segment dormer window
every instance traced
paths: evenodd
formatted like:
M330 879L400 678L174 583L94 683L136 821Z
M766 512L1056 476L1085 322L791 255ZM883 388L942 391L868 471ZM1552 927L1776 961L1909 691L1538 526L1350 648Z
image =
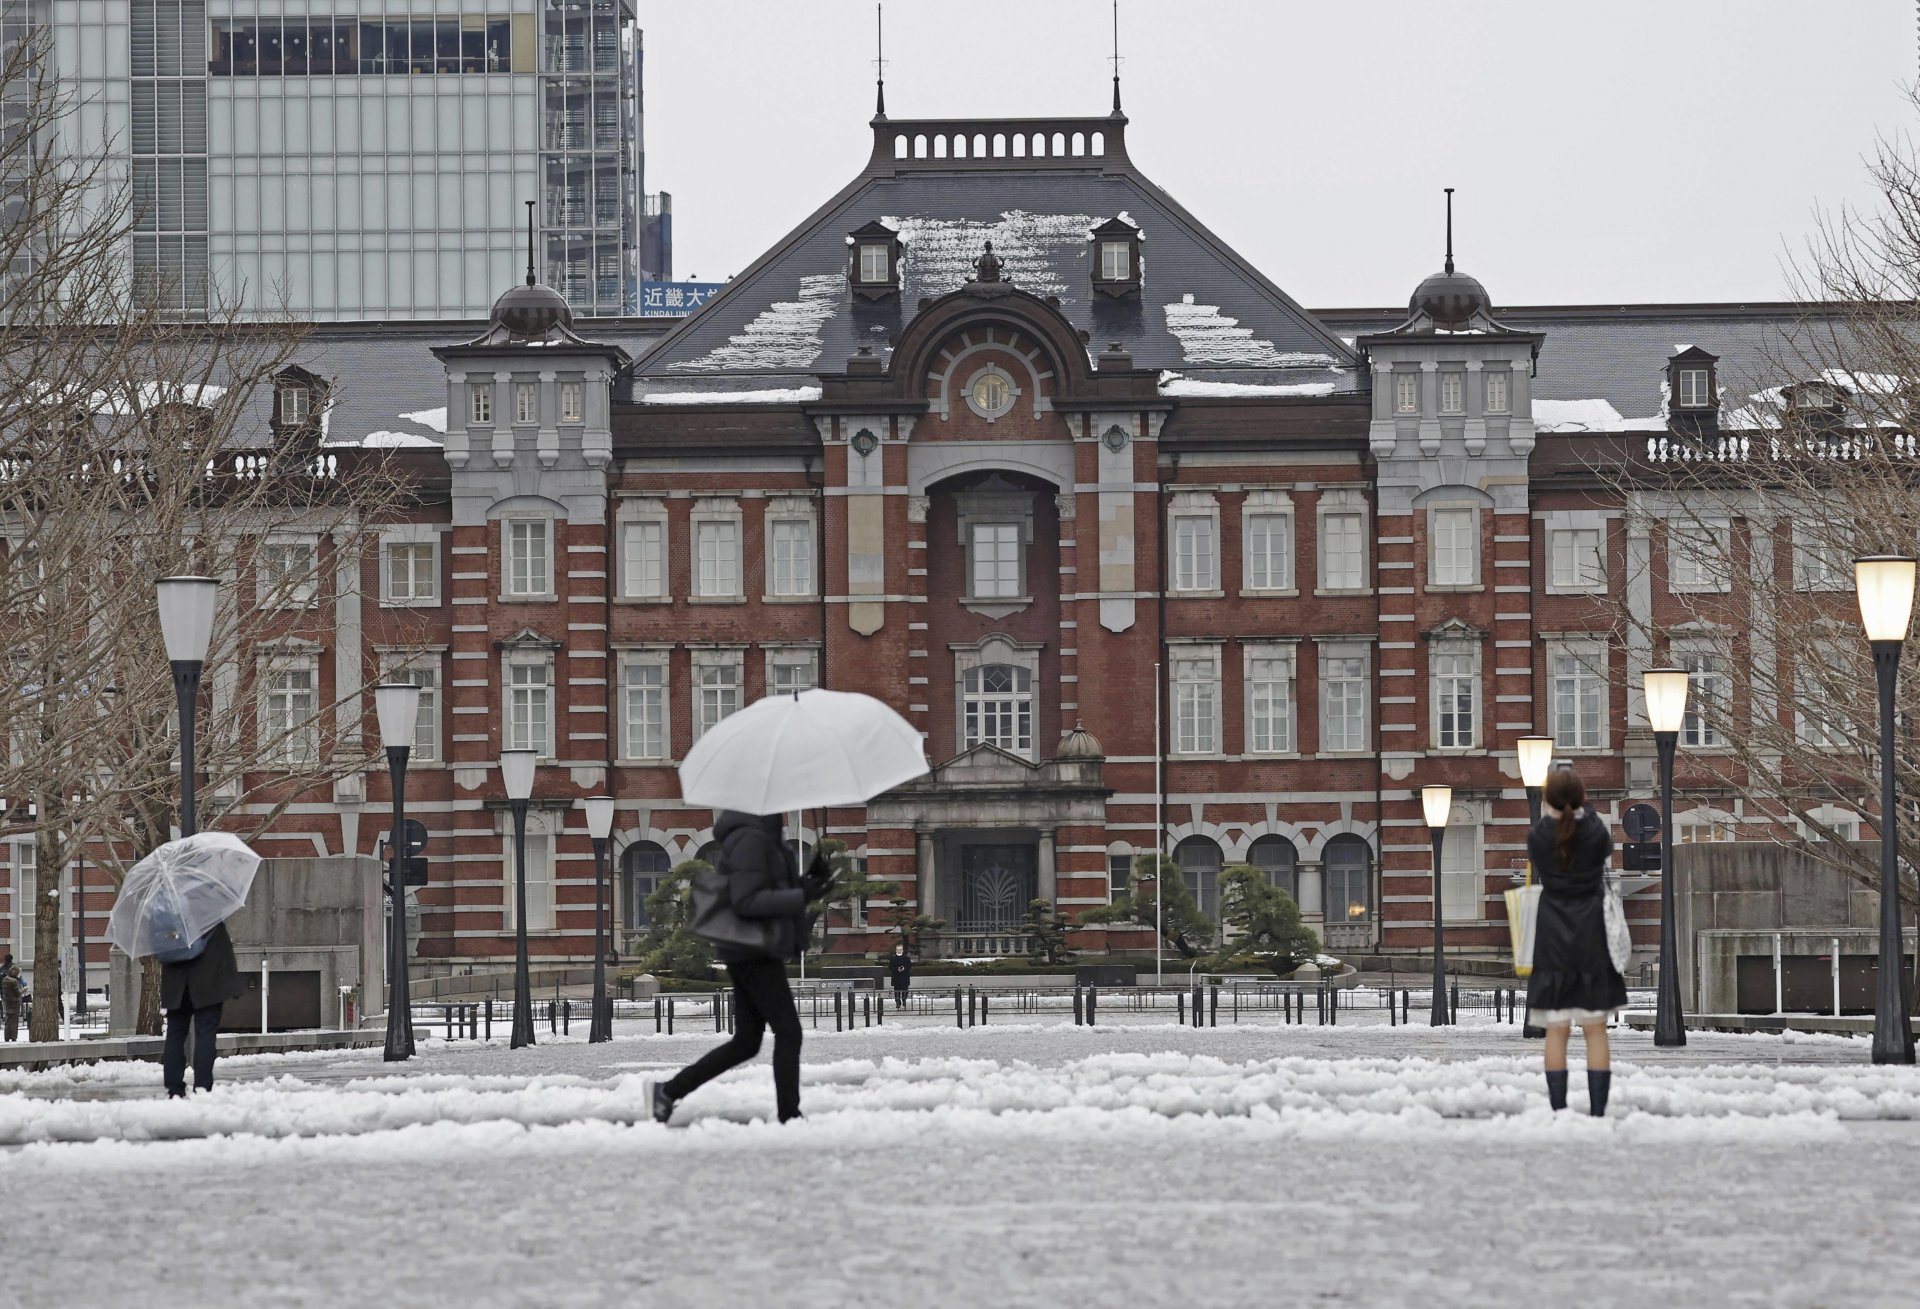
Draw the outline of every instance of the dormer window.
M1791 385L1783 388L1790 412L1808 416L1831 417L1839 413L1843 406L1845 390L1825 382L1807 382Z
M1137 295L1142 283L1141 232L1123 215L1095 227L1089 234L1094 256L1092 285L1096 293L1113 296Z
M289 367L274 378L274 401L271 419L273 425L283 430L303 428L313 423L325 404L324 384L321 379L301 368Z
M1710 401L1709 372L1703 368L1680 369L1678 376L1678 406L1686 408L1698 408L1707 406Z
M289 384L279 387L280 421L286 425L297 425L305 422L311 411L311 390L304 385Z
M1668 361L1668 383L1671 409L1675 411L1715 411L1718 404L1717 380L1715 376L1717 357L1695 345L1678 345Z
M901 248L898 233L885 223L873 220L848 235L849 254L848 277L853 294L868 299L883 299L898 294Z

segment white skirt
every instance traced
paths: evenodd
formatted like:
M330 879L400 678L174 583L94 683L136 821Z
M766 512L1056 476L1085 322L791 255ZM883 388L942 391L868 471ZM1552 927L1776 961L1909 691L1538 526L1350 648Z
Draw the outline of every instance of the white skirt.
M1527 1020L1530 1025L1543 1028L1563 1027L1577 1024L1583 1026L1602 1024L1625 1011L1622 1007L1596 1010L1582 1009L1528 1009Z

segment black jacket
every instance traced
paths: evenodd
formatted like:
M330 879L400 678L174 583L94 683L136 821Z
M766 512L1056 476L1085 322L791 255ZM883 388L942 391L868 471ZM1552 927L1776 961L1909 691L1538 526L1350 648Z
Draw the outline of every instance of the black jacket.
M1603 906L1604 884L1613 844L1608 824L1589 809L1577 823L1568 861L1561 864L1555 842L1556 820L1545 815L1529 834L1528 849L1536 879L1542 887L1535 935L1533 971L1529 980L1529 1008L1549 1010L1572 1009L1602 1010L1626 1005L1625 983L1613 966L1607 946Z
M886 959L886 964L893 986L897 988L905 988L910 981L913 968L912 959L904 953L890 953Z
M170 1011L185 1007L202 1008L221 1004L244 993L245 987L237 966L233 945L223 922L213 929L201 954L195 958L181 963L162 963L161 968L161 1008Z
M728 877L729 900L734 913L744 919L779 919L783 925L776 951L768 954L737 946L718 945L715 952L722 962L736 963L771 957L783 962L797 957L810 925L806 910L806 893L802 888L792 844L781 839L782 825L779 815L764 817L722 810L715 823L715 835L722 847L722 866Z

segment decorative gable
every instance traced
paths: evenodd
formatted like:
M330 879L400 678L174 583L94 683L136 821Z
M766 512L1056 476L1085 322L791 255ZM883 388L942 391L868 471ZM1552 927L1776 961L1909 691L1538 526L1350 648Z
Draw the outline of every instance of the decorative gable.
M853 294L861 299L882 300L897 297L900 289L900 267L901 245L898 231L885 222L873 220L854 230L846 237L849 250L848 279Z
M1088 237L1093 251L1092 286L1095 293L1114 297L1137 296L1143 284L1142 232L1123 215L1109 220L1092 229Z

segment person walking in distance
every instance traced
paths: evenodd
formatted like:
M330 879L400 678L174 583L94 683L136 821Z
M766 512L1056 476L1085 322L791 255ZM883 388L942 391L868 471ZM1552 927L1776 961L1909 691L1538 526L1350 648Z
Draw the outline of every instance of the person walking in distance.
M894 994L896 1009L905 1008L910 986L913 964L904 942L897 942L887 961L887 967Z
M679 1101L709 1081L756 1056L769 1027L774 1035L773 1069L778 1120L784 1122L800 1117L799 1068L803 1033L785 968L797 956L809 930L808 904L825 896L832 883L832 871L817 850L805 877L800 876L792 844L782 840L782 817L721 811L713 829L722 849L718 866L726 874L728 902L737 918L772 921L776 929L767 934L773 944L764 950L720 943L715 950L730 976L736 1024L733 1037L652 1090L651 1109L656 1122L667 1123Z
M21 1006L22 985L21 970L9 951L0 961L0 1019L4 1024L4 1039L8 1042L17 1041Z
M1626 987L1609 954L1605 922L1605 884L1613 843L1607 823L1587 808L1584 784L1570 769L1550 775L1544 790L1543 816L1530 833L1527 850L1542 885L1535 936L1534 963L1528 990L1528 1022L1545 1030L1544 1066L1550 1104L1555 1111L1567 1108L1568 1084L1567 1054L1572 1025L1581 1025L1585 1043L1591 1116L1604 1116L1611 1082L1607 1021L1627 1005Z
M217 1034L225 1001L241 995L245 988L237 966L233 946L224 922L212 929L199 956L180 962L161 963L161 1003L166 1016L163 1052L163 1082L169 1097L185 1097L189 1029L194 1040L191 1059L195 1089L205 1091L212 1090Z

